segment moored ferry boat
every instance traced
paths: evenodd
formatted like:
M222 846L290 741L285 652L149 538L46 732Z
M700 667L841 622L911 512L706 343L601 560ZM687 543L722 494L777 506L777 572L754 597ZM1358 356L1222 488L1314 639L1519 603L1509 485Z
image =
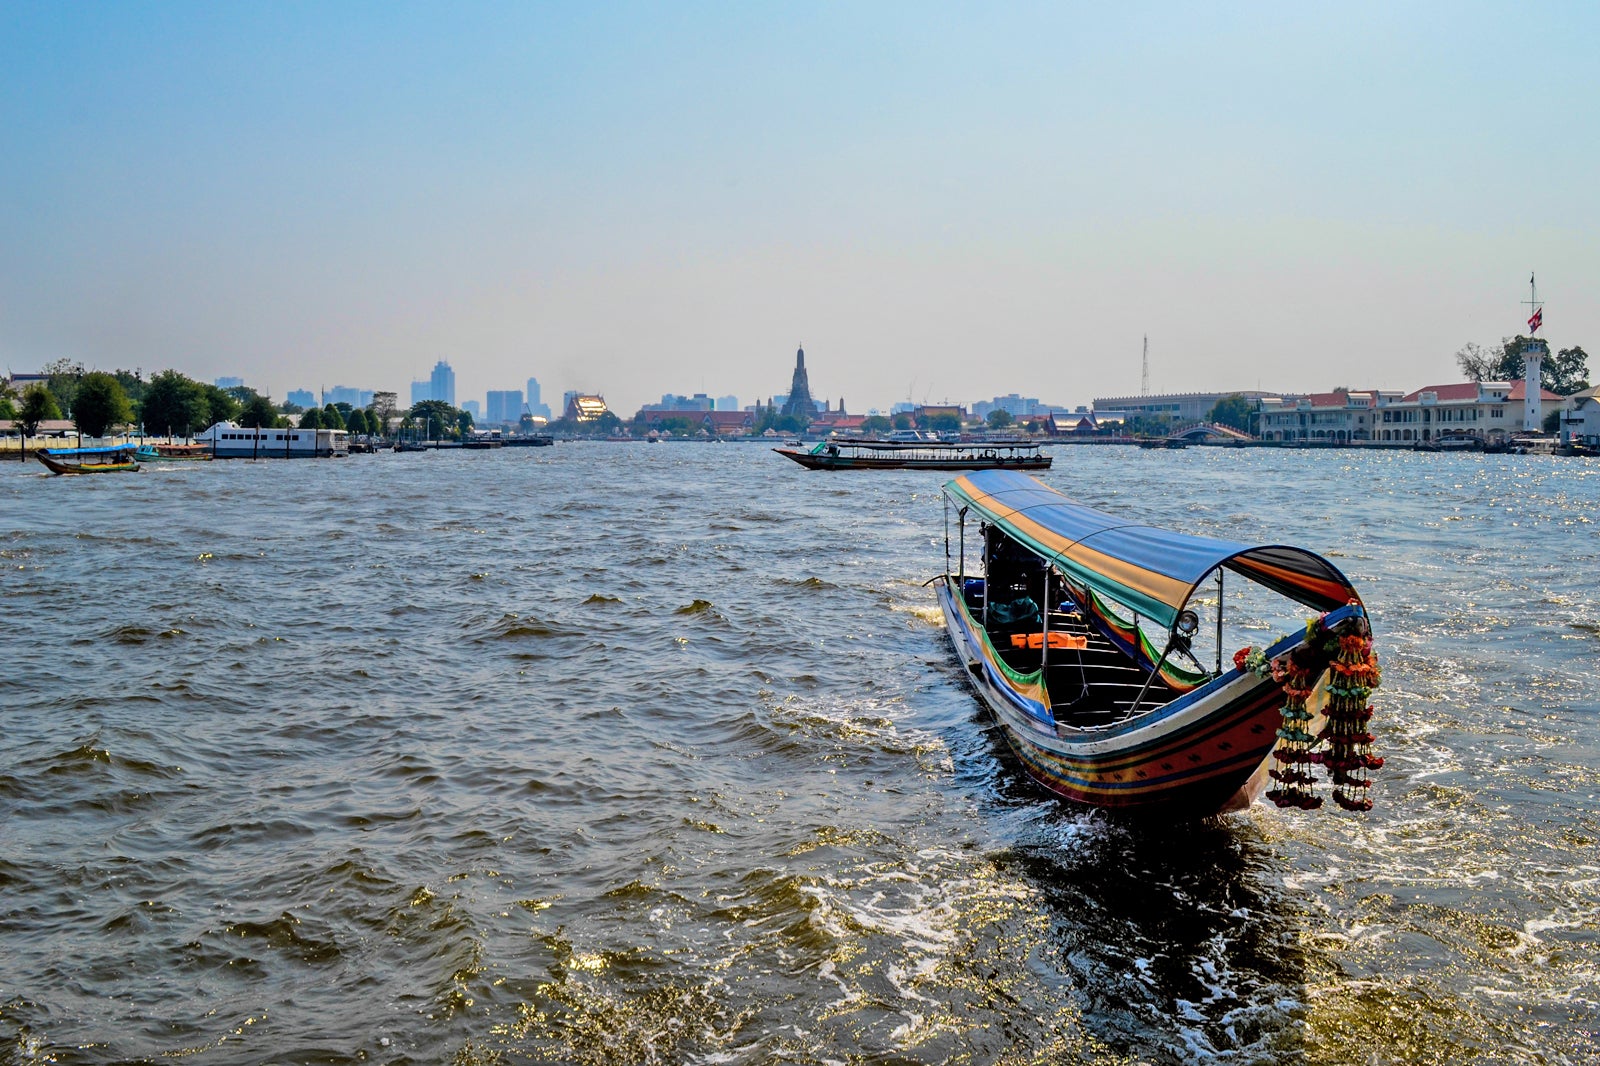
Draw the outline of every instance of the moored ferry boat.
M959 443L934 440L916 441L891 441L860 439L822 440L810 449L774 448L776 452L809 469L843 470L856 469L919 469L942 470L1013 469L1044 469L1051 466L1051 456L1041 454L1039 443L1030 441L1003 441Z
M1335 566L1308 550L1277 544L1254 545L1181 534L1093 511L1019 472L982 470L946 484L946 570L936 581L947 630L969 677L1029 776L1073 802L1178 821L1243 809L1264 793L1280 806L1317 807L1316 770L1330 778L1334 802L1348 810L1370 809L1368 772L1383 763L1371 753L1369 693L1379 679L1365 608L1352 585ZM1311 607L1319 615L1267 647L1242 647L1228 657L1224 591L1256 610L1266 601ZM980 564L975 574L967 570L968 549L976 549Z
M211 454L218 458L270 458L343 457L349 454L348 432L341 429L252 428L239 426L231 422L221 422L196 435L195 441L204 445Z

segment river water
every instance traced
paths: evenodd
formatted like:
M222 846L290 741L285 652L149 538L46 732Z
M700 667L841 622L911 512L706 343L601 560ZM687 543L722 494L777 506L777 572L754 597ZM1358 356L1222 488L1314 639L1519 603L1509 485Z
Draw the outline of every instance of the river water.
M806 472L757 446L576 444L540 449L148 467L136 476L47 478L35 464L0 466L0 583L6 632L0 723L0 1063L190 1060L197 1063L1576 1063L1600 1060L1600 462L1529 457L1383 453L1059 448L1047 481L1091 504L1193 532L1297 544L1331 555L1367 598L1385 671L1375 722L1385 766L1368 817L1263 808L1175 831L1132 825L1065 806L1026 781L965 684L924 583L943 561L942 474Z

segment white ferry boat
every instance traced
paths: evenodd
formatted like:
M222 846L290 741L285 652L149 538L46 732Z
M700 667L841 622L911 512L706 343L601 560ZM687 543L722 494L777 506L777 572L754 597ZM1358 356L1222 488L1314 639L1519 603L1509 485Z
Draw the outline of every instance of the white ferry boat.
M207 446L217 458L274 458L343 457L349 454L348 432L340 429L248 428L229 422L221 422L196 435L194 440Z

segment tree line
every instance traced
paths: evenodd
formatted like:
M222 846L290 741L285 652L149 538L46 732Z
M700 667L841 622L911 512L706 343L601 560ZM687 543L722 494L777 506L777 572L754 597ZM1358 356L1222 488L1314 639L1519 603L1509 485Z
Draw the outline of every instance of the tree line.
M222 388L190 378L175 370L163 370L146 379L139 370L88 371L80 362L62 359L44 366L45 380L29 384L18 393L0 379L0 419L16 422L25 436L33 436L44 421L67 419L85 436L100 437L119 425L138 425L145 433L158 436L188 436L225 421L249 428L289 428L290 415L298 415L298 427L340 429L356 434L385 435L393 411L372 406L363 409L344 402L304 410L292 404L275 405L270 397L247 387ZM401 429L436 439L462 436L473 428L472 415L440 401L423 401L403 413Z

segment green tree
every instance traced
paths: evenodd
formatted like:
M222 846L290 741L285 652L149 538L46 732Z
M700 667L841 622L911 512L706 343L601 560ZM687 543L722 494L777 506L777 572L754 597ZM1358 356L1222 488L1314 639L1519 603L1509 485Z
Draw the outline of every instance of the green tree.
M909 414L905 413L901 413L893 416L892 421L892 426L894 430L899 431L909 430L913 428L913 421Z
M42 372L48 375L46 385L56 400L60 412L70 412L75 399L78 384L85 372L85 366L79 361L66 358L61 358L48 363L42 368ZM64 417L59 412L55 417Z
M698 427L690 419L683 417L672 417L661 420L657 427L660 431L682 436L692 435Z
M608 409L590 423L597 434L609 435L615 435L621 432L623 428L623 424L620 418Z
M257 394L244 404L239 416L239 424L248 428L271 428L277 425L279 416L269 398Z
M457 410L446 402L439 400L425 400L414 405L410 410L410 416L416 420L417 427L428 439L441 439L450 435L457 423Z
M100 371L86 373L78 382L72 412L74 422L79 431L91 437L101 437L113 426L130 422L133 417L131 403L115 375Z
M1241 394L1234 394L1218 400L1207 416L1208 421L1233 428L1246 433L1254 433L1255 409L1253 404Z
M34 436L41 422L61 418L62 414L57 400L46 384L36 383L28 386L23 390L17 410L17 419L24 436Z
M891 422L887 417L880 415L873 415L864 419L861 426L861 430L866 433L881 433L888 432L891 428Z
M221 422L236 421L240 417L241 405L229 392L212 384L196 382L197 387L206 403L206 415L197 425L207 427Z
M457 437L465 438L471 432L475 425L474 420L470 412L463 409L457 411L456 417Z
M991 429L1002 429L1013 424L1015 420L1011 413L1003 408L996 408L990 412L986 419L987 426Z
M1567 396L1589 388L1587 356L1583 348L1577 345L1563 349L1543 363L1542 374L1547 383L1546 387L1560 395Z
M1560 409L1549 412L1544 418L1542 424L1542 428L1543 432L1552 434L1559 432L1562 412Z
M323 428L334 429L343 429L347 428L341 413L337 406L330 404L322 408L321 420Z
M302 429L317 429L323 427L322 410L313 406L304 411L301 415L297 426Z
M174 435L201 431L209 425L209 404L200 384L171 369L155 374L149 382L139 407L139 416L146 432L161 435Z
M961 428L961 422L958 416L951 414L939 414L929 418L927 428L939 433L952 432L959 432Z
M1457 363L1472 381L1488 380L1514 382L1523 379L1526 364L1525 351L1532 338L1519 335L1503 340L1498 349L1492 349L1469 343L1457 353ZM1541 387L1561 395L1568 395L1587 388L1587 356L1580 345L1558 351L1555 355L1546 357L1541 364Z
M362 409L354 408L349 412L346 422L346 429L353 434L366 434L370 432L366 415Z
M262 395L249 386L236 386L222 390L242 407Z
M305 408L297 404L286 401L277 408L282 414L289 415L298 415L304 413Z

